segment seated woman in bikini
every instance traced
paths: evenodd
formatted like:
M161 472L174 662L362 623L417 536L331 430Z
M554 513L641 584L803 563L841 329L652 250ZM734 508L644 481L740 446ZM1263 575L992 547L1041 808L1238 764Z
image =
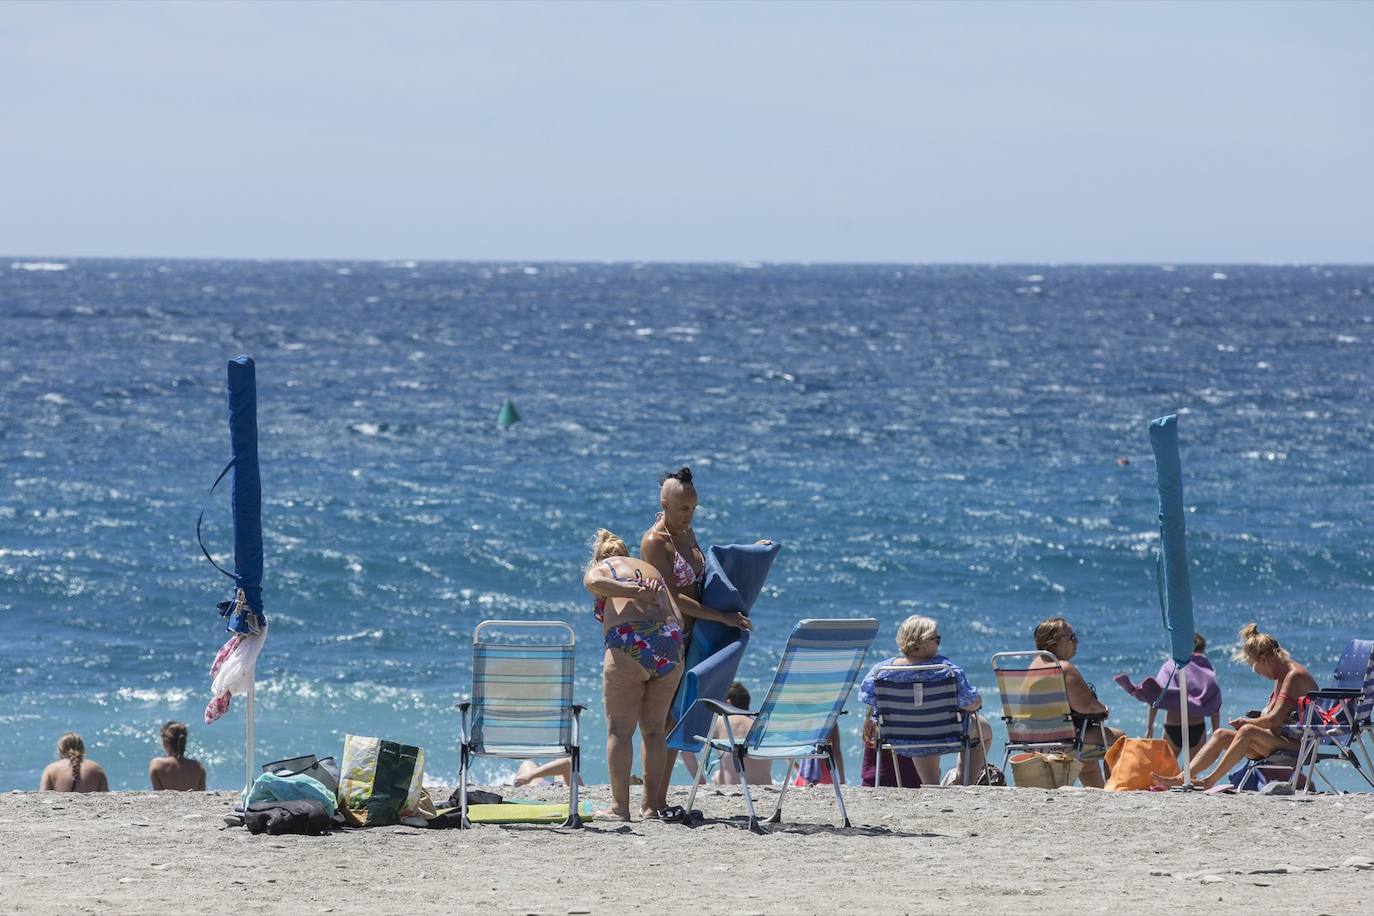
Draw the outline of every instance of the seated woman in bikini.
M1195 784L1204 789L1210 789L1244 758L1259 760L1281 750L1298 750L1298 741L1280 736L1281 727L1294 722L1307 693L1317 689L1317 684L1306 667L1293 660L1272 635L1261 633L1254 622L1240 630L1241 646L1233 655L1234 660L1248 663L1254 672L1273 681L1274 687L1264 710L1257 715L1248 715L1229 721L1231 728L1218 728L1187 765L1187 773ZM1155 785L1176 786L1184 783L1184 777L1153 774ZM1208 775L1197 775L1214 762L1216 766Z
M665 762L667 711L682 675L685 645L684 616L715 620L730 626L749 629L747 617L708 610L691 598L675 598L666 590L652 565L630 557L622 539L602 528L595 536L592 559L584 575L583 585L597 597L596 609L604 633L603 688L608 737L607 758L614 802L609 816L630 820L629 794L633 733L639 726L645 775L641 815L655 818L666 806Z
M1093 756L1099 755L1125 734L1122 730L1105 725L1110 709L1099 700L1093 687L1070 660L1077 654L1079 647L1079 636L1064 616L1055 616L1042 621L1033 632L1036 649L1053 655L1062 669L1071 716L1075 731L1083 735L1084 750L1093 750ZM1097 759L1085 759L1078 778L1084 787L1105 788L1105 777ZM1047 662L1036 660L1030 667L1043 667Z

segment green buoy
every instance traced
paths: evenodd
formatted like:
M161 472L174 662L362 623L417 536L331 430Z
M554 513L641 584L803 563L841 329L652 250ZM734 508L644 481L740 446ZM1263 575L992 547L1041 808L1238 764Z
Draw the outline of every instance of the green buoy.
M500 410L497 421L499 426L504 429L509 427L522 420L512 400L507 399L503 404Z

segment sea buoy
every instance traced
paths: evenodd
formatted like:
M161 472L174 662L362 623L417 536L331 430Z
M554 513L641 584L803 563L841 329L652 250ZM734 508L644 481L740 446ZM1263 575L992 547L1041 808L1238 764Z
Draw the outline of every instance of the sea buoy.
M501 408L497 420L498 424L502 429L507 428L520 421L521 418L512 400L506 399Z

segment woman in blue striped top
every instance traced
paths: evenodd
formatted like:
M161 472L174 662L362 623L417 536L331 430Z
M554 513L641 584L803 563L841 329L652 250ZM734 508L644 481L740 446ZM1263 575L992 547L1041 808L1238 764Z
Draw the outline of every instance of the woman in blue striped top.
M936 620L914 614L902 622L897 631L897 645L902 654L879 662L866 676L860 685L860 700L869 707L863 727L864 751L862 770L864 785L875 786L878 755L876 745L878 724L872 713L877 704L875 683L881 668L889 666L913 666L946 665L953 670L957 687L957 700L959 708L973 714L982 706L982 699L977 689L970 684L963 669L939 653L941 638ZM895 775L897 766L902 767L902 785L939 784L941 777L939 748L898 755L895 766L890 752L883 752L882 785L896 785ZM986 758L985 748L991 737L990 725L981 717L974 714L971 732L975 741L970 753L969 772L974 779L983 772ZM900 683L924 682L948 677L943 671L915 670L909 672L881 672L885 681ZM959 779L962 783L963 766L960 760Z

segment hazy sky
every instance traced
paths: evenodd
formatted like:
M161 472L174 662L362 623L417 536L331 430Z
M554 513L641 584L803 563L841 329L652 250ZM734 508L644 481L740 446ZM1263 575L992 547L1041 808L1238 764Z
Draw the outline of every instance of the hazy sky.
M899 262L1374 261L1374 3L384 3L2 3L0 14L0 253L11 255L323 258L894 261Z

